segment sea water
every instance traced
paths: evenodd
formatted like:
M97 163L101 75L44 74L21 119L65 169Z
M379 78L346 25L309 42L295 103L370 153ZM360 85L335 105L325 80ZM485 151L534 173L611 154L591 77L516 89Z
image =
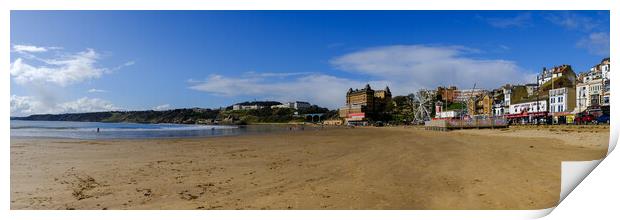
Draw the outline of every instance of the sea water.
M112 139L135 138L165 138L222 136L279 131L285 130L284 126L237 126L215 125L195 125L173 124L151 124L127 123L78 122L62 121L34 121L10 120L10 129L11 137L38 138L64 138L87 139Z

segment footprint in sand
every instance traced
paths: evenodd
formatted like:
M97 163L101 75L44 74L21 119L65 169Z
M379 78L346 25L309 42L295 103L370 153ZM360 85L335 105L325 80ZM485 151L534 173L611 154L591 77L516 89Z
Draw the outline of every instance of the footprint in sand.
M177 193L179 194L181 199L188 200L193 200L199 198L199 196L197 195L191 194L188 190L184 190L184 191Z
M148 188L136 188L136 191L143 194L146 197L151 197L152 195L152 190Z
M93 197L97 197L107 195L112 193L107 190L108 185L102 184L96 181L92 176L78 172L73 166L65 172L61 178L54 178L62 184L69 184L72 191L72 196L78 200L81 200Z

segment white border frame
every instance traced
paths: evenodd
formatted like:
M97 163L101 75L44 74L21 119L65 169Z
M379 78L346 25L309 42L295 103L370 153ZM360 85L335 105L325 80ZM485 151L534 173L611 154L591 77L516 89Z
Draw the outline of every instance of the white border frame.
M617 38L617 14L618 6L613 4L614 0L573 0L569 1L549 0L515 0L511 1L491 0L444 0L414 1L392 0L278 0L227 0L213 1L177 0L173 1L157 0L131 0L117 1L95 0L16 0L11 2L3 1L2 6L0 27L2 40L0 44L1 58L0 63L5 69L5 79L9 78L8 74L10 43L10 10L184 10L188 9L195 10L611 10L611 26L610 39ZM9 119L10 111L10 80L2 80L2 102L1 117L5 120L0 129L4 149L2 153L2 177L0 194L3 198L0 202L4 208L2 215L6 218L28 219L35 218L60 219L77 219L86 216L95 219L106 219L122 217L135 218L174 219L223 218L284 219L293 216L300 219L332 218L391 219L408 219L414 217L429 219L448 219L461 218L482 219L533 218L545 216L554 209L516 211L512 210L484 211L320 211L10 211L10 179L10 153L9 149L10 141ZM608 189L595 188L599 185L619 180L612 171L618 168L617 159L609 163L603 161L595 173L605 173L611 176L601 176L585 181L591 186L581 185L578 190L588 187L592 194L605 193ZM614 146L618 139L618 127L620 120L617 116L612 118L610 146ZM613 116L620 115L615 103L620 102L620 95L611 98ZM569 213L583 213L575 207L570 209L565 217L575 216ZM612 39L611 50L613 55L617 54L617 45ZM616 82L612 80L611 90L614 91ZM567 200L581 200L576 195ZM598 214L605 213L604 210L596 210ZM608 165L616 164L615 168ZM610 205L613 200L607 200Z

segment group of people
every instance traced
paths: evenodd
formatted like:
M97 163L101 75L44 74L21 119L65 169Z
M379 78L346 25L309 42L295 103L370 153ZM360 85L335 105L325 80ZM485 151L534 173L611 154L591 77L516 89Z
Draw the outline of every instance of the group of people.
M293 126L289 126L289 131L293 131L302 130L302 131L304 130L304 126L302 125L295 125Z

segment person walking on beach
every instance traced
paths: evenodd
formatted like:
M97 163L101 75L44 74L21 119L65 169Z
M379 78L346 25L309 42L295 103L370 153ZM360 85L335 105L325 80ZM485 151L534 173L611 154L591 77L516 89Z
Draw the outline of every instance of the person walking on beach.
M97 128L96 131L98 134L100 132L100 128Z

